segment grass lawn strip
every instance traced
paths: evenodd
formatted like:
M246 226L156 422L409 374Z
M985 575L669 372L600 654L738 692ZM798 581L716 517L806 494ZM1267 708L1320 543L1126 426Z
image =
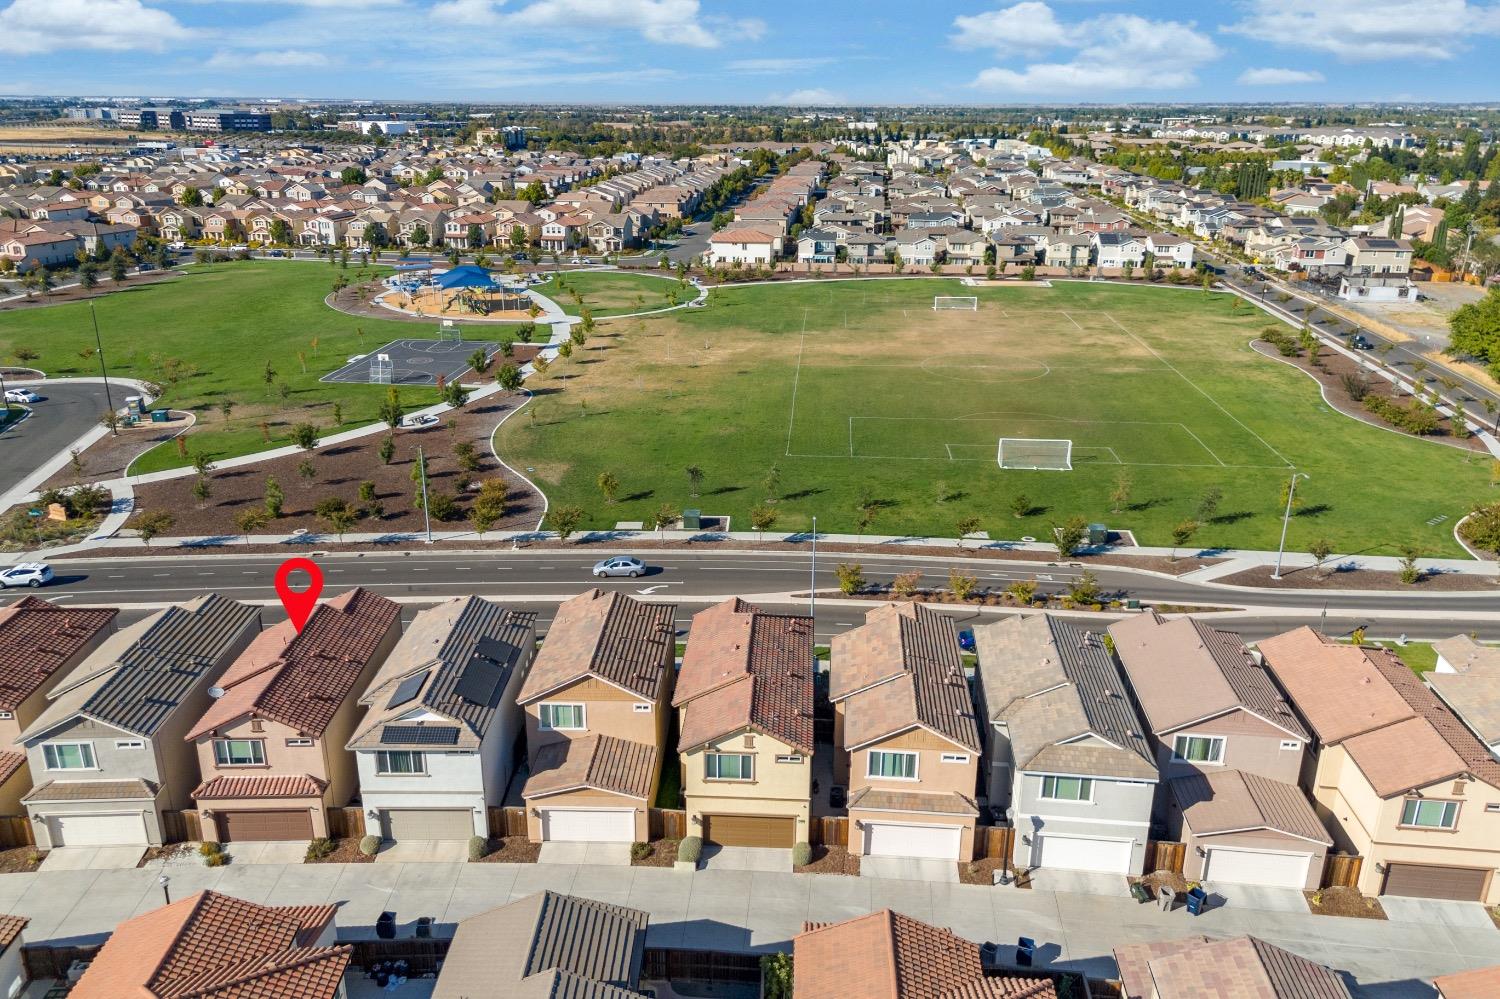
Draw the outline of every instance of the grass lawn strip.
M696 296L698 290L689 285L684 285L665 273L659 276L607 271L565 271L532 289L553 300L568 313L575 314L585 307L597 318L658 310L688 301ZM676 292L677 302L673 303L671 295Z

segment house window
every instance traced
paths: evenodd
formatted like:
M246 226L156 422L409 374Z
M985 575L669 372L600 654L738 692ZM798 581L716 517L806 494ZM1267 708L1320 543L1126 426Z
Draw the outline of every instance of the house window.
M1456 827L1456 819L1459 808L1459 802L1411 798L1404 801L1401 825L1422 828L1452 829Z
M968 754L948 753L941 754L941 762L945 763L962 764L966 764L970 762L970 757Z
M542 703L539 710L541 730L585 730L585 710L583 704Z
M263 740L232 739L214 740L214 751L216 763L220 766L259 766L265 763Z
M711 780L730 780L747 781L753 779L753 756L749 754L709 753L705 755L705 778Z
M314 744L312 738L299 737L294 737L285 739L285 746L293 748L310 747Z
M95 757L91 743L50 743L43 746L44 763L48 770L89 770L96 769Z
M799 764L803 763L803 757L797 753L790 755L778 755L776 758L776 763L781 764Z
M907 752L871 751L868 755L867 776L874 778L915 780L917 776L918 758L916 753Z
M425 761L423 753L415 751L376 751L376 773L383 775L425 775Z
M653 709L653 705L648 703L637 703L632 706L635 713L650 713Z
M144 741L140 740L116 740L113 747L117 750L139 750L144 748Z
M1042 789L1040 797L1047 800L1086 802L1092 801L1092 779L1075 777L1043 776L1042 781Z
M1297 740L1282 740L1280 743L1280 749L1284 751L1296 751L1301 749L1301 743Z
M1485 811L1488 813L1500 813L1500 803L1490 803L1485 805Z
M1173 755L1175 760L1197 763L1217 764L1222 762L1224 745L1224 739L1220 737L1188 736L1177 736L1174 741Z

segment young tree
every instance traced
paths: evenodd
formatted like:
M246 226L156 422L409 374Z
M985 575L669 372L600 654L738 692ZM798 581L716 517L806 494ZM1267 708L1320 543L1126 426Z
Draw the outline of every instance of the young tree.
M1021 519L1029 515L1032 509L1032 504L1030 499L1024 494L1017 493L1009 502L1009 508L1014 518Z
M948 589L956 601L961 603L966 602L974 592L978 583L977 576L964 573L960 570L955 568L950 568L948 576Z
M284 505L284 492L282 488L274 477L267 477L263 503L266 513L273 519L281 517Z
M148 548L152 540L170 530L175 522L173 515L165 511L144 511L135 517L135 526L138 534Z
M839 563L836 568L836 573L840 591L847 596L852 596L864 589L866 582L860 563Z
M501 366L496 373L496 382L503 389L509 392L516 392L523 383L523 376L518 366L512 363L508 363Z
M585 517L584 511L576 505L567 505L554 508L548 513L548 521L556 532L561 540L566 541L578 529Z
M1121 470L1116 475L1110 496L1111 502L1111 512L1117 514L1130 502L1133 483L1132 476L1128 470Z
M393 429L401 427L403 409L401 404L399 390L393 386L388 389L385 397L378 410L378 415L380 419Z
M607 505L611 506L615 504L620 485L618 477L612 471L606 470L599 473L596 480L597 487L603 496Z
M358 522L359 512L341 497L329 497L320 502L315 509L316 516L338 535L341 542L345 533Z
M1083 545L1087 538L1087 521L1081 516L1076 515L1069 518L1060 525L1053 524L1054 545L1059 556L1064 559L1071 558Z
M1096 576L1092 570L1086 568L1070 586L1068 595L1075 603L1088 605L1098 603L1101 596L1101 591Z
M704 472L702 468L696 464L689 464L684 471L689 481L691 494L695 499L698 495L704 478Z
M757 505L750 510L750 521L752 528L758 532L763 541L764 532L774 526L779 517L779 512L773 508L763 505Z
M80 265L78 273L81 286L87 291L91 291L99 284L98 265L91 261L87 261Z
M213 491L208 478L203 475L199 475L196 479L191 489L192 494L198 502L200 509L211 497Z
M235 518L236 524L248 543L249 536L267 523L270 518L265 510L252 507L240 511Z
M1399 576L1400 582L1406 585L1413 585L1423 577L1417 563L1420 553L1419 549L1413 544L1407 543L1400 548L1401 554Z
M1199 498L1196 510L1196 520L1203 522L1211 522L1217 516L1223 497L1223 491L1221 487L1215 485L1207 488Z
M455 380L447 384L443 390L444 401L450 406L456 409L462 408L467 403L469 396L469 392L459 381Z
M891 591L896 595L904 599L909 598L915 594L920 586L923 574L919 569L898 574L893 579L891 585Z
M1172 528L1173 549L1171 557L1171 561L1176 561L1176 549L1188 545L1199 526L1197 522L1191 519L1187 519L1180 522Z
M377 453L381 460L383 465L389 465L394 457L396 448L392 434L387 434L382 437Z
M1324 563L1333 553L1333 546L1328 539L1320 537L1309 546L1309 551L1316 559L1315 569L1321 571Z
M305 458L297 465L297 472L303 481L305 486L310 486L317 476L317 470L313 461L309 458Z
M775 503L781 482L781 471L778 465L773 464L768 470L763 481L763 485L767 496L767 502Z
M960 517L956 523L959 547L963 548L965 538L977 532L981 523L980 518L972 515Z
M485 350L481 348L476 350L468 359L469 367L477 374L483 374L488 365L488 358Z
M304 422L293 426L289 433L289 439L296 446L307 452L312 452L319 444L319 431L313 424Z

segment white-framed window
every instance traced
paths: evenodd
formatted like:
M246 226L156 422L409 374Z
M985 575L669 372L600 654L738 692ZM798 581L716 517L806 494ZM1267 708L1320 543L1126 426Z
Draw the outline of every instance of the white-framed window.
M960 764L967 764L971 761L969 754L951 753L943 753L941 756L941 763Z
M14 714L9 711L0 711L0 719L10 719L14 718Z
M868 755L867 776L872 778L913 780L917 779L918 769L918 754L914 752L880 751L870 751Z
M799 754L789 754L787 755L778 755L776 758L776 763L781 764L800 764L804 762L803 756Z
M1429 799L1409 798L1404 801L1400 825L1421 828L1454 829L1460 804L1455 801Z
M425 757L422 752L405 750L376 751L376 773L383 775L425 775Z
M145 744L143 740L116 740L113 747L117 750L137 750L144 749Z
M1175 760L1197 763L1217 764L1222 763L1225 739L1221 737L1209 736L1197 736L1179 735L1174 738L1173 756Z
M540 729L545 730L584 730L586 726L586 717L585 706L580 703L544 703L539 706Z
M259 739L220 739L213 742L216 763L220 766L259 766L265 764L264 741Z
M48 743L43 745L43 753L46 770L90 770L97 769L92 744L87 742L73 742L69 743Z
M706 753L705 758L705 778L709 780L748 781L753 779L754 763L754 756L750 754L722 753Z
M1284 751L1299 751L1302 747L1300 740L1282 740L1280 743L1280 749Z
M285 745L292 748L309 747L313 746L313 739L304 737L292 737L285 740Z
M1490 803L1485 805L1485 811L1488 813L1500 813L1500 803Z
M635 703L633 707L634 713L650 713L653 709L653 705L649 703Z
M1082 802L1091 802L1093 780L1088 778L1056 776L1043 776L1040 798L1048 800Z

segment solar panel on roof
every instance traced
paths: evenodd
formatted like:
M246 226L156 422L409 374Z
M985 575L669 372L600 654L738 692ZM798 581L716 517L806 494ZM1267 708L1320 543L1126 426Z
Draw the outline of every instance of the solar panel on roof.
M519 649L508 642L485 638L480 640L454 692L465 700L475 704L486 705L490 704L505 676L506 668L519 654Z
M415 725L388 725L382 732L381 740L383 744L407 745L412 744L435 745L456 745L459 732L457 728L449 726L434 727Z
M416 698L426 678L426 672L421 672L405 678L395 690L387 703L386 708L392 708L408 702Z

